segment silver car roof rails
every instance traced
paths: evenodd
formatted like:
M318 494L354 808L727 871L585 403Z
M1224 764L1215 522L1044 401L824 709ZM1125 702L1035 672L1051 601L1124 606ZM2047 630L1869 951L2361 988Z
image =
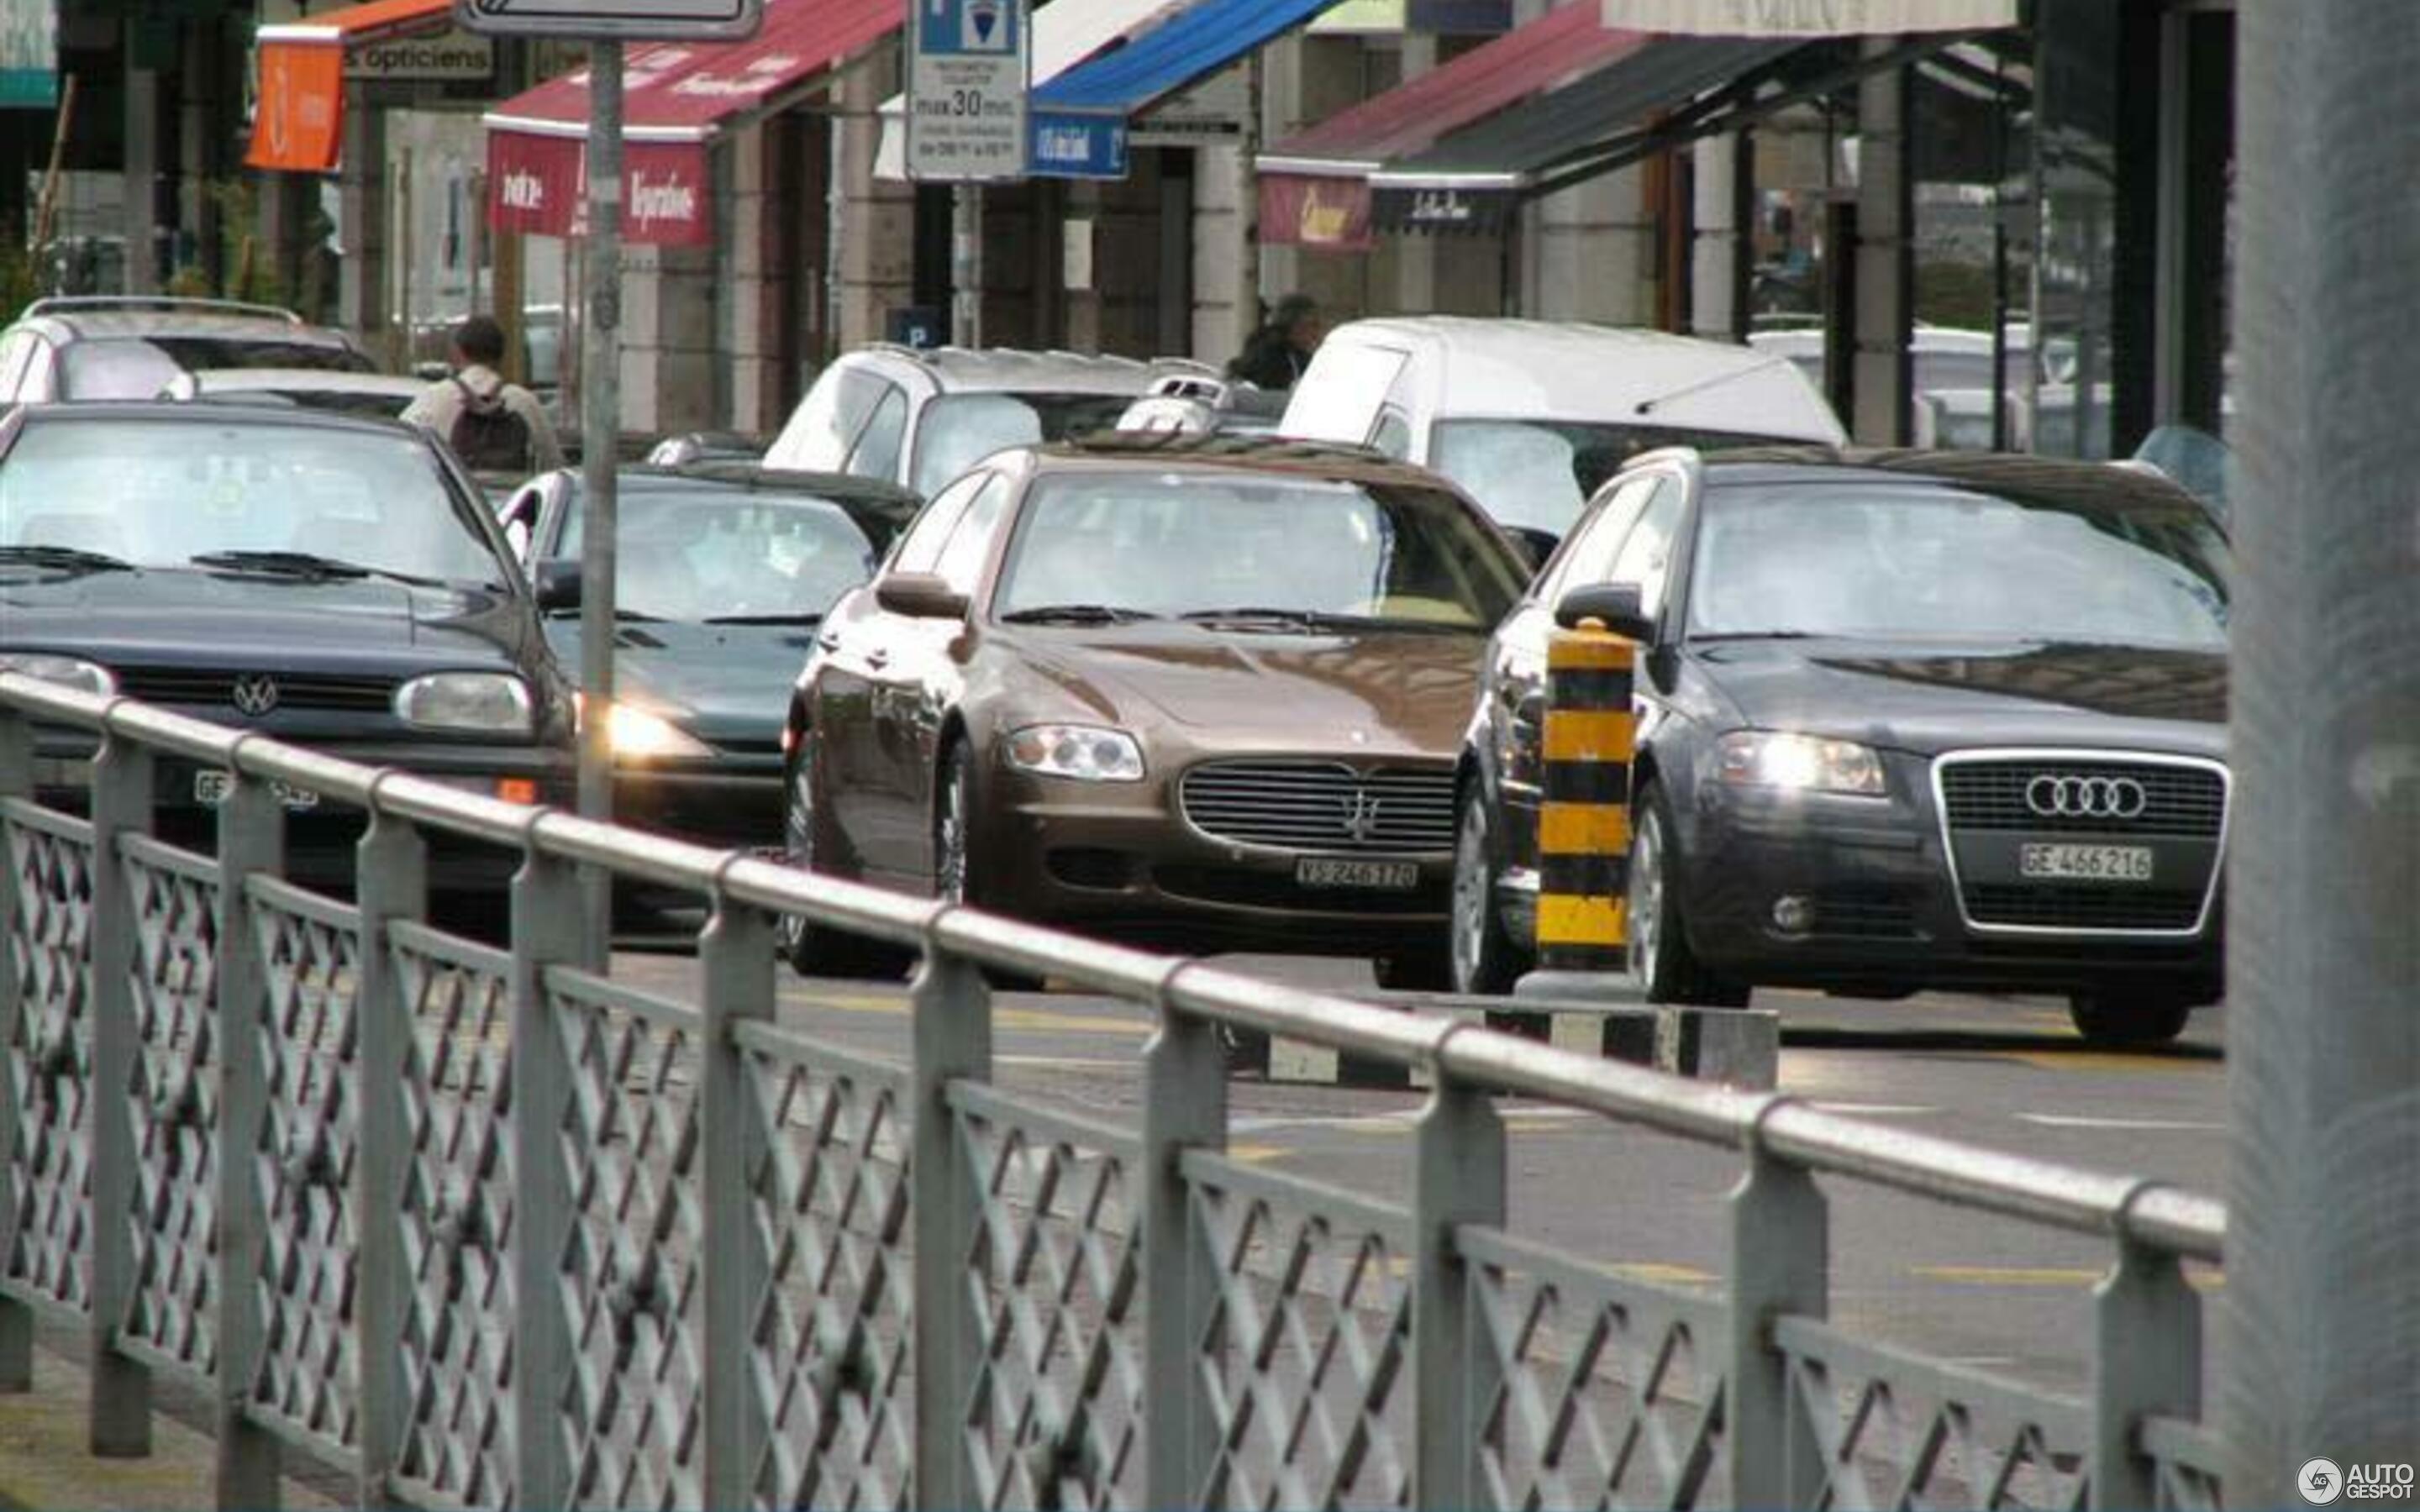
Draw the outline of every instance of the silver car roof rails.
M162 295L86 295L47 297L36 300L23 312L27 316L119 311L153 310L248 316L279 320L297 327L306 324L298 313L283 307L249 301Z

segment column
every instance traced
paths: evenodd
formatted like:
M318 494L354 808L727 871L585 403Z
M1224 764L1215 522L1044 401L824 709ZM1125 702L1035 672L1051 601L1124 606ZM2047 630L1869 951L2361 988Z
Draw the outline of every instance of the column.
M1874 71L1859 86L1859 145L1855 259L1854 399L1849 426L1856 441L1877 445L1906 445L1912 438L1910 343L1913 320L1912 197L1907 170L1907 81L1903 69ZM1893 39L1871 39L1864 44L1869 51L1888 51Z
M841 83L838 118L840 224L837 246L840 344L845 348L883 338L888 310L913 301L913 191L910 186L876 178L875 165L880 132L879 102L900 87L898 43L885 43L884 53L845 72Z
M1694 223L1691 329L1695 334L1714 339L1731 339L1746 333L1746 311L1741 307L1740 269L1749 227L1743 223L1744 177L1748 171L1749 154L1743 150L1744 135L1716 135L1700 140L1695 147Z

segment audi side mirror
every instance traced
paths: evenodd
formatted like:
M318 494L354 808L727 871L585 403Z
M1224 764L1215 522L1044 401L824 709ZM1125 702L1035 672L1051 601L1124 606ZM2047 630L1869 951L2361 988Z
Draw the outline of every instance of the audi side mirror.
M582 563L569 559L550 559L535 563L533 577L536 606L542 613L574 610L581 607L583 595Z
M1621 636L1644 643L1654 640L1656 622L1642 611L1640 585L1625 582L1584 586L1568 591L1554 607L1557 625L1575 629L1590 620Z
M927 573L893 573L880 579L876 590L876 602L884 610L908 618L963 620L969 609L968 596L954 590L943 577Z
M1554 532L1531 527L1507 527L1507 532L1526 557L1533 578L1551 558L1559 544L1560 537Z

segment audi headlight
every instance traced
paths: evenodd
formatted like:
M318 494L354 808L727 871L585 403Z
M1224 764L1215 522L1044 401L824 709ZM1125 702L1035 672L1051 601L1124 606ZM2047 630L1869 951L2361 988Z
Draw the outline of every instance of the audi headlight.
M116 692L115 674L102 665L80 658L38 653L0 653L0 671L14 672L84 692L106 696Z
M515 674L482 672L435 672L410 680L397 690L394 707L398 719L416 728L457 733L528 736L534 732L534 706L527 685Z
M1877 754L1865 745L1791 733L1743 731L1725 735L1718 744L1719 773L1723 780L1736 784L1768 786L1786 790L1880 796L1885 792L1883 765Z
M1119 730L1093 726L1050 724L1025 727L1011 733L1006 748L1009 763L1020 769L1038 774L1087 781L1130 782L1142 779L1145 768L1140 746L1130 734Z

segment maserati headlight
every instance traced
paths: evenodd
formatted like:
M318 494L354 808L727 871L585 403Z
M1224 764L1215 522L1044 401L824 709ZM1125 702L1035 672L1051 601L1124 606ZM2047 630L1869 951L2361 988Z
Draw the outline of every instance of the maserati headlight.
M1143 779L1144 764L1139 744L1125 732L1102 727L1049 724L1025 727L1011 733L1006 747L1010 764L1028 772L1085 781L1134 782Z
M529 736L534 731L533 701L523 680L510 673L484 672L437 672L409 680L396 692L394 707L399 719L416 728L458 733Z
M84 692L106 696L117 690L115 675L105 667L85 659L39 653L0 653L0 671L14 672Z
M1720 777L1727 782L1775 787L1789 790L1881 797L1885 790L1882 761L1872 749L1860 744L1783 732L1742 731L1723 736L1718 745Z

